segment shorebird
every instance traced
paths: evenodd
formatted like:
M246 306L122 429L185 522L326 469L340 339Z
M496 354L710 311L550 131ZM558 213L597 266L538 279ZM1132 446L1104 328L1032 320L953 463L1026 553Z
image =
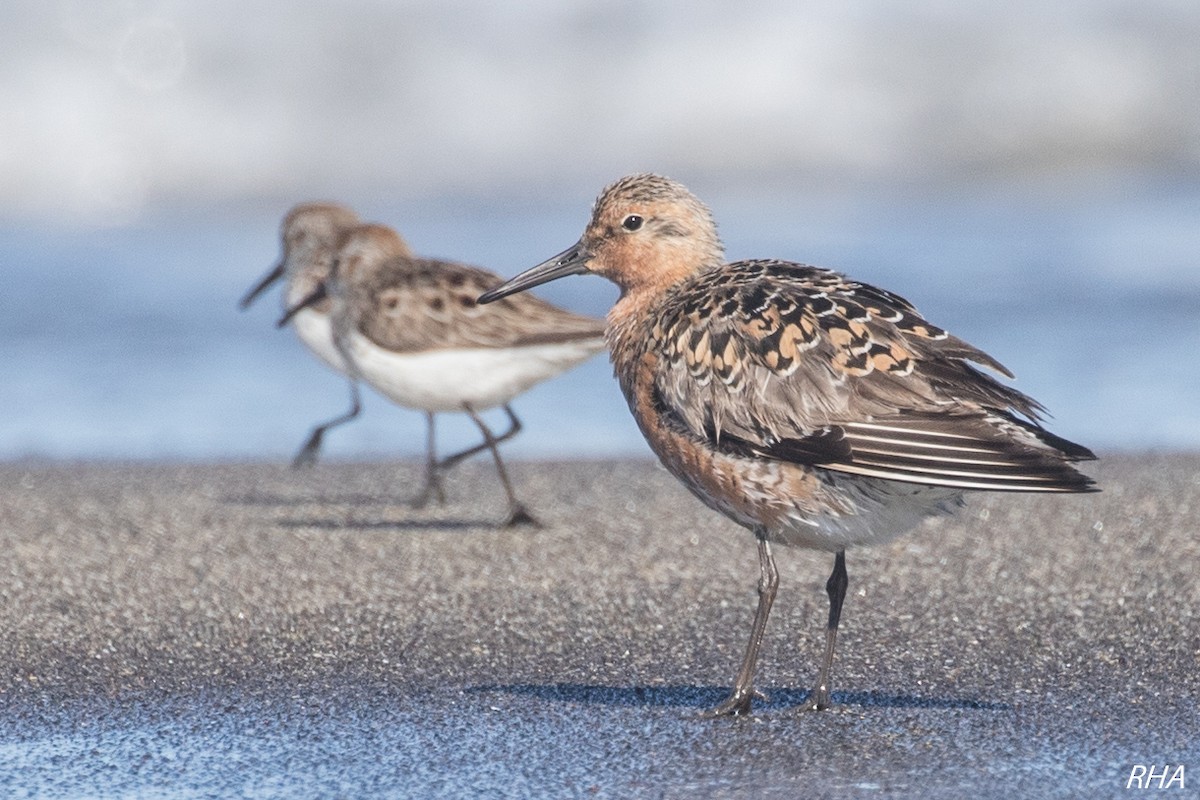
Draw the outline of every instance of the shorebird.
M582 362L605 348L604 321L570 313L532 296L519 296L491 306L478 306L476 296L500 283L502 278L480 268L447 261L412 257L403 241L387 226L367 223L342 236L331 276L308 297L293 306L280 322L328 296L332 301L333 340L351 375L399 405L425 411L429 422L426 485L419 499L444 498L440 477L442 470L484 449L490 450L508 500L506 526L537 523L516 498L497 446L518 433L522 426L509 404L518 394ZM481 444L438 461L434 452L433 414L440 412L464 412L476 423L484 438ZM495 437L479 413L499 405L509 418L509 431Z
M807 708L828 709L837 630L848 583L844 553L848 547L886 542L931 515L953 511L966 489L1057 493L1096 491L1093 482L1070 464L1096 458L1090 450L1050 433L1040 423L1041 405L976 368L973 363L1010 378L1012 374L992 357L925 320L909 302L898 295L822 268L780 260L727 262L710 210L680 183L656 175L636 174L619 180L601 192L582 238L574 246L479 297L485 304L563 276L593 272L617 283L621 295L608 314L607 339L614 371L638 425L662 463L704 503L755 533L760 566L759 597L747 648L729 698L707 713L714 716L747 714L751 710L758 653L778 584L772 542L834 552L834 567L826 586L830 604L824 656Z
M348 208L333 203L312 202L295 205L285 216L280 229L282 256L278 264L247 292L238 305L246 310L259 295L281 278L286 278L282 304L285 311L312 293L328 276L340 235L360 224L360 218ZM338 373L349 376L344 360L334 345L329 310L330 304L327 300L312 305L293 317L293 326L302 343L322 362ZM346 412L315 427L293 460L293 467L308 466L315 463L326 431L357 418L362 407L357 383L350 380L351 406Z

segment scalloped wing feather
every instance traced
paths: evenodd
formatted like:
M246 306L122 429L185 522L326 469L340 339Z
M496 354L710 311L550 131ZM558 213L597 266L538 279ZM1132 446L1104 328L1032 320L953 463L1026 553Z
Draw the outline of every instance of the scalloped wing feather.
M1089 451L1044 431L1038 424L1039 404L969 365L970 360L1007 375L1007 370L988 355L926 321L907 300L884 290L847 280L835 272L786 262L751 260L700 273L676 290L660 309L646 351L661 354L655 387L665 410L690 431L721 448L852 473L927 484L973 488L1057 491L1083 491L1091 482L1064 462L1093 457Z
M351 301L359 308L371 310L358 315L357 330L379 346L395 352L413 352L433 349L514 347L602 338L604 321L566 312L530 294L516 295L488 305L478 305L476 297L503 282L501 278L485 270L467 265L431 259L393 258L381 266L363 285L353 287Z

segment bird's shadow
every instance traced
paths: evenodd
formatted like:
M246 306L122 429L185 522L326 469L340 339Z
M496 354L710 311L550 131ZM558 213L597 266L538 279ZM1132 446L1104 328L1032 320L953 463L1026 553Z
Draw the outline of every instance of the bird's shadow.
M402 517L390 519L333 519L315 516L294 516L274 520L274 525L289 529L317 529L335 531L371 530L394 531L473 531L502 529L502 521L494 518L434 517ZM322 506L328 508L352 508L357 510L376 509L409 505L405 500L359 493L345 493L298 496L279 493L252 493L222 496L221 503L259 508L280 507L295 509L299 506ZM413 514L423 513L414 509Z
M295 530L302 529L315 529L333 531L395 531L400 532L447 531L474 532L503 529L500 523L493 519L408 519L376 520L335 520L316 518L286 518L274 521L278 527Z
M642 686L610 686L570 683L549 684L486 684L469 687L467 691L473 693L503 693L535 698L546 701L622 707L656 707L694 709L698 712L713 707L728 697L730 688L722 686L679 685L646 687ZM1007 711L1013 707L1009 704L971 698L940 697L936 698L875 692L833 692L833 705L869 708L947 709L956 710ZM763 690L767 698L756 703L758 710L780 710L804 706L810 695L807 688L782 687Z
M387 506L405 502L391 497L376 494L354 493L322 494L309 495L262 492L227 495L220 497L221 504L260 507L308 505L345 506L363 507L368 506Z

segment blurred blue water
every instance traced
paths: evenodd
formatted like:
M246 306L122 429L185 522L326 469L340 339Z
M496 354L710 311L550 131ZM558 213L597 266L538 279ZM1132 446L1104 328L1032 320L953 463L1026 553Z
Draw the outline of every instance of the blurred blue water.
M932 320L990 352L1019 375L1017 385L1049 407L1054 431L1099 449L1200 448L1200 187L1157 181L1111 185L1102 193L1012 190L930 196L722 192L721 186L693 186L713 207L731 258L778 255L834 268L905 295ZM104 230L0 227L0 457L287 459L313 424L344 409L345 384L311 358L289 332L273 329L279 299L272 295L245 314L235 308L239 295L277 259L276 224L284 209L261 207L236 214L157 211L135 227ZM571 197L487 203L449 198L388 204L369 197L354 201L366 216L394 223L420 252L482 264L508 276L573 243L586 221L593 188ZM527 427L509 451L518 458L647 454L602 356L518 399L515 406ZM334 457L416 456L422 447L422 417L370 395L363 418L330 436L327 452ZM547 287L542 296L580 311L601 316L616 295L600 278L575 278ZM443 447L474 441L469 422L447 418L441 427Z

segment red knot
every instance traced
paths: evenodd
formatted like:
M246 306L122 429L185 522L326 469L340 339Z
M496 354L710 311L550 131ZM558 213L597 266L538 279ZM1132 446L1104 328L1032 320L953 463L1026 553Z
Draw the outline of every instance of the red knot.
M361 380L398 405L426 412L428 423L426 484L417 501L420 506L432 498L444 500L440 474L451 465L486 449L491 452L510 507L504 524L537 523L515 496L497 446L518 433L522 426L509 404L521 392L582 362L605 348L603 321L567 312L533 296L521 296L488 306L478 305L477 296L500 283L502 279L484 269L453 262L413 257L399 236L387 226L368 223L343 234L329 279L290 309L281 323L302 309L332 299L333 340L353 379ZM440 460L436 459L433 418L437 412L466 412L485 437L481 444ZM495 436L478 414L493 407L502 407L509 418L509 431Z
M806 707L820 710L831 705L830 679L839 619L847 587L845 548L886 542L926 518L961 506L964 489L1062 493L1095 491L1094 483L1070 464L1096 457L1086 448L1052 434L1040 424L1041 405L972 365L1013 377L996 359L925 320L903 297L828 270L781 260L726 261L711 211L679 182L641 173L621 179L601 192L582 238L572 247L478 298L485 304L569 274L596 273L618 284L620 296L608 315L607 339L614 370L639 427L662 463L701 500L756 534L760 567L759 600L747 649L729 698L708 713L716 716L750 713L758 653L779 580L770 545L777 543L834 552L834 568L826 586L830 604L824 658Z

